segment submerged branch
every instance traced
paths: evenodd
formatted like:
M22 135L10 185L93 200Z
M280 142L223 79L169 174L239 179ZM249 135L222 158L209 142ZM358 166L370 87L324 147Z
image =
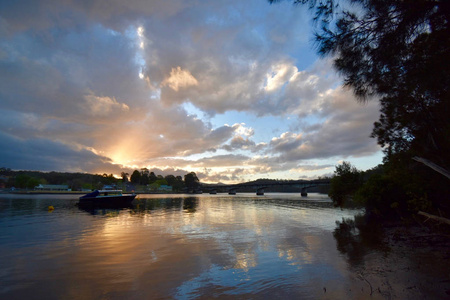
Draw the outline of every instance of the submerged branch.
M448 224L449 226L450 224L450 219L449 219L442 217L437 216L420 211L417 213L420 215L422 215L428 218L427 220L430 219L436 220L436 221Z

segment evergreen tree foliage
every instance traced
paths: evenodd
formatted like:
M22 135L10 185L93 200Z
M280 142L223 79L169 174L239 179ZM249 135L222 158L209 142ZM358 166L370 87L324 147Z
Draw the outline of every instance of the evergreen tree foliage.
M129 173L123 172L121 172L122 180L123 184L124 183L128 182L128 177Z
M134 170L130 178L130 181L135 184L140 184L141 178L141 174L138 170Z
M145 185L149 184L149 175L147 173L143 173L142 175L141 173L140 183L141 185Z
M331 180L331 185L329 195L333 202L337 206L344 206L345 202L349 200L358 189L361 185L361 172L355 167L351 165L351 163L345 161L341 164L336 166L334 176Z
M154 172L150 172L149 177L149 182L150 184L155 182L157 179L157 177Z
M175 184L177 180L175 176L173 175L168 175L164 177L164 178L167 182L168 185L173 186L174 182Z
M385 148L388 159L391 154L407 152L411 155L423 156L448 169L450 168L450 138L450 90L450 1L444 0L294 0L295 4L308 4L314 11L314 20L320 24L320 28L316 33L316 39L319 55L335 57L334 65L337 71L343 75L345 85L353 89L356 96L362 101L366 101L373 96L380 99L381 107L380 119L375 124L372 136L378 139L379 144Z
M450 1L446 0L293 0L297 4L307 4L314 13L314 20L318 26L315 34L318 54L334 58L334 67L343 77L345 86L350 87L360 101L380 100L380 118L374 125L372 135L384 149L386 169L384 174L375 177L367 182L365 190L358 194L367 196L366 203L381 211L384 207L411 211L432 206L437 210L450 212L449 180L411 160L415 156L423 157L437 164L445 169L450 170L450 30Z
M195 172L191 172L187 174L184 177L185 186L188 188L192 189L196 189L199 185L199 180Z

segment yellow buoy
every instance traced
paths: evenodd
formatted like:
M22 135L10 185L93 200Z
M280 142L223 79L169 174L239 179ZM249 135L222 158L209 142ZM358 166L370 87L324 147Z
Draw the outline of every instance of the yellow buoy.
M54 206L49 206L48 209L48 211L53 211L55 209Z

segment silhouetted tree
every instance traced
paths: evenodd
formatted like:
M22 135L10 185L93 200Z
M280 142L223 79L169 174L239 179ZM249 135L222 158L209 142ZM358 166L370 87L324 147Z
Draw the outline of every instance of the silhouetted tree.
M155 182L157 179L157 177L154 172L150 172L149 175L149 182L150 184Z
M141 185L145 185L149 184L149 177L147 173L143 173L141 176L140 183Z
M316 43L319 55L333 57L336 70L343 76L345 85L351 88L360 101L367 101L373 97L380 100L381 114L379 119L374 125L372 135L385 150L385 163L389 164L387 176L371 180L370 184L376 186L415 174L417 185L397 183L387 192L379 194L380 201L374 201L383 204L391 194L400 195L402 190L408 199L403 203L420 202L414 207L424 207L429 205L431 200L436 208L450 210L449 206L448 179L436 177L432 170L424 170L410 158L417 156L425 158L448 170L450 169L450 69L450 2L449 0L293 0L297 4L307 4L314 12L314 19L318 25L316 33ZM429 199L424 201L416 199Z
M129 182L128 181L128 177L129 173L123 172L121 172L122 179L123 183Z
M307 4L315 11L314 18L321 26L316 35L318 51L321 55L335 57L334 66L343 75L345 85L351 87L360 100L367 100L371 96L379 97L381 105L381 117L375 124L372 136L377 138L380 145L386 148L386 153L388 160L392 154L409 152L409 156L416 155L426 157L448 169L450 165L450 117L450 91L450 27L450 0L294 0L298 4Z
M185 186L190 189L196 189L199 185L199 180L195 172L191 172L187 174L184 177Z
M181 176L177 176L175 177L176 181L174 181L171 185L173 189L173 191L177 191L178 192L182 190L185 186L183 179Z
M141 172L139 173L141 173L140 182L138 182L142 185L146 185L149 184L149 170L146 168L141 168Z
M168 185L173 186L173 185L176 181L176 177L173 175L167 175L163 178L167 181Z
M361 187L362 181L361 172L357 170L357 168L353 166L348 162L344 162L341 164L336 166L334 176L331 180L331 185L329 195L333 202L337 206L343 206L348 199Z
M132 174L130 178L131 182L135 184L139 184L141 179L141 173L137 170L135 170Z

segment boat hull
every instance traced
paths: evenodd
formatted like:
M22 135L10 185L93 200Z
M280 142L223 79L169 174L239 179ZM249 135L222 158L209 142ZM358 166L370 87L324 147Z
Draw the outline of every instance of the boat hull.
M119 195L115 196L111 195L112 196L106 196L88 197L80 198L79 201L79 205L112 205L110 206L117 205L130 205L133 200L135 199L136 195Z

